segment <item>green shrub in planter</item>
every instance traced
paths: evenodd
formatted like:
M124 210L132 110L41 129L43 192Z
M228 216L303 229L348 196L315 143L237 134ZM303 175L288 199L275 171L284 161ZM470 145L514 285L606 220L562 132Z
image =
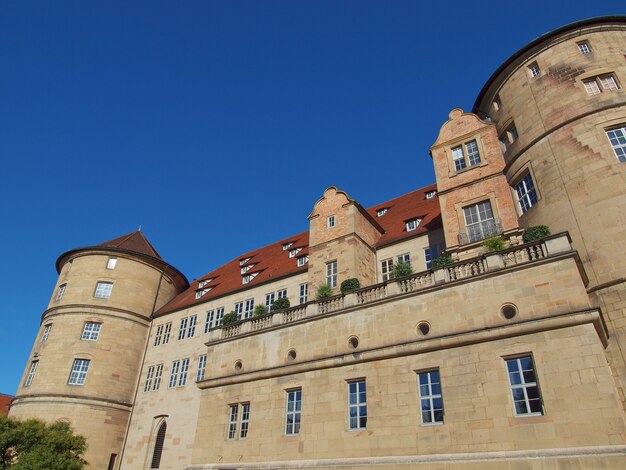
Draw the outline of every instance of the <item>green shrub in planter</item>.
M255 317L259 317L265 315L269 313L267 307L264 305L260 304L255 307L253 315Z
M360 283L358 279L356 278L351 278L344 280L341 284L340 289L343 295L349 292L360 288Z
M435 269L441 268L447 265L452 264L453 261L451 255L442 255L432 261L432 268Z
M287 297L283 297L275 300L272 305L272 309L275 311L287 309L290 307L290 302L288 298Z
M525 243L533 241L542 239L550 235L549 227L545 225L539 225L537 226L529 227L524 230L523 235L523 239Z
M222 320L223 327L224 326L228 326L234 324L238 322L238 318L237 314L233 311L229 312L229 313L225 314Z
M494 236L483 240L482 245L486 248L488 252L494 252L503 250L506 246L506 240L501 236Z
M326 285L321 285L318 289L316 294L316 298L319 300L331 297L332 293L332 289L328 285L324 284Z
M402 278L413 274L413 270L410 264L403 261L399 261L393 265L393 278Z

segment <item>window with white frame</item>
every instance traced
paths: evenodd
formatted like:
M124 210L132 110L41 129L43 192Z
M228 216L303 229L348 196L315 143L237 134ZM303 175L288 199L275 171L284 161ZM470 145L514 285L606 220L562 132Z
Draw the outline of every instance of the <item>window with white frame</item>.
M273 303L274 303L275 297L275 293L273 292L266 294L265 299L265 305L268 310L268 312L271 312Z
M332 228L335 227L335 217L336 216L332 215L327 218L327 226L328 228Z
M278 291L277 292L277 297L278 299L282 298L286 298L287 296L287 289L282 289Z
M407 253L397 256L397 263L402 263L406 264L410 266L411 264L410 254L408 253Z
M382 281L384 282L389 280L393 278L393 260L392 258L381 261L381 265Z
M198 287L199 289L203 288L210 283L213 279L214 278L211 278L199 281L198 282Z
M243 307L243 302L239 302L235 304L235 306L234 310L237 315L237 317L238 321L242 319Z
M523 214L538 202L537 195L532 178L528 171L517 184L514 185L520 209Z
M208 355L204 354L199 356L198 361L198 366L196 380L197 381L205 380L204 379L205 372L206 368L207 360L207 356Z
M367 414L366 391L366 383L365 379L356 380L348 382L348 390L349 394L348 401L348 410L349 430L365 429L367 424Z
M589 95L594 95L609 91L618 90L620 87L614 74L610 73L592 77L582 80L585 89Z
M415 218L405 222L407 232L413 231L417 229L421 221L421 219L419 218Z
M168 344L171 331L171 322L167 322L169 323L158 325L157 327L155 336L154 345L155 347L164 344Z
M52 323L49 323L44 326L44 327L41 339L41 342L45 342L47 341L51 331L52 327Z
M301 256L297 258L297 266L299 267L303 266L308 262L309 258L308 256Z
M295 248L290 250L289 253L289 257L292 258L296 256L301 250L302 252L302 247L298 247L300 248Z
M242 280L242 284L247 284L253 280L259 273L257 272L258 273L254 273L243 276Z
M432 262L439 257L441 253L445 248L445 244L441 244L440 246L430 246L424 249L425 269L432 269Z
M240 439L245 439L247 436L249 428L250 410L250 403L238 403L229 405L228 437L229 440Z
M301 305L306 303L308 300L308 285L307 283L303 283L299 285L299 302Z
M39 361L37 360L33 360L29 369L29 371L23 386L27 387L31 385L35 375L36 371L37 370Z
M455 171L461 171L469 166L473 166L479 164L481 160L477 142L475 139L464 144L452 148L452 154Z
M521 357L507 359L506 362L513 403L516 416L543 415L543 410L539 388L534 365L533 360L531 356L523 356Z
M214 288L212 286L210 287L205 287L201 289L196 290L195 294L195 298L196 300L201 298Z
M283 244L282 248L284 252L285 251L288 250L293 244L293 242L290 242Z
M117 262L117 258L113 257L109 257L111 258L108 258L106 269L112 270L115 269Z
M189 364L189 358L185 358L185 359L173 361L172 366L169 382L169 388L173 388L180 387L184 386L186 383Z
M251 318L254 308L254 299L247 299L245 302L244 318Z
M418 373L418 384L421 412L421 420L422 424L442 424L444 421L444 412L439 370L432 370Z
M222 326L224 314L224 307L221 307L216 309L215 325L216 327L221 326Z
M326 283L329 287L333 288L337 288L337 260L326 264Z
M189 322L187 333L187 338L189 338L193 337L195 333L195 329L197 322L197 315L194 315L190 317Z
M301 412L302 390L300 388L287 391L287 399L286 418L285 435L291 436L299 434L301 419Z
M246 258L240 259L240 266L242 266L246 264L251 258L252 257L248 257Z
M90 363L90 360L84 359L74 359L70 375L68 381L68 385L84 385Z
M389 208L381 208L377 210L377 217L381 217L385 215L387 213L388 209Z
M497 226L496 226L490 201L484 201L479 203L463 208L468 242L472 243L473 242L479 241L485 238L497 235Z
M144 388L144 392L148 392L155 391L159 390L161 382L163 369L163 364L159 364L148 367Z
M615 153L616 156L620 162L626 162L626 125L621 125L623 126L617 128L611 129L606 131L607 136Z
M500 144L504 153L519 137L519 135L514 122L512 122L499 137Z
M110 298L112 290L113 284L112 282L98 281L96 287L96 289L94 294L94 298L100 298L105 299Z
M425 195L426 199L433 199L437 192L436 190L432 190L427 192L426 193Z
M180 324L179 329L178 340L181 340L185 339L187 330L188 319L189 318L185 317L180 319Z
M101 323L95 322L85 322L83 330L81 336L81 340L94 341L98 339L101 328Z
M536 63L538 62L534 62L528 66L528 70L531 77L533 78L538 77L541 73L540 66Z
M64 293L66 289L67 284L65 283L60 285L57 292L56 301L60 301L63 297Z
M195 333L195 329L197 322L197 315L191 315L193 316L181 318L179 329L178 339L182 340L193 337Z
M251 270L257 263L253 263L255 264L249 264L242 267L240 271L241 274L244 274Z
M581 54L587 54L591 53L591 49L590 45L588 41L582 41L577 43L578 48Z

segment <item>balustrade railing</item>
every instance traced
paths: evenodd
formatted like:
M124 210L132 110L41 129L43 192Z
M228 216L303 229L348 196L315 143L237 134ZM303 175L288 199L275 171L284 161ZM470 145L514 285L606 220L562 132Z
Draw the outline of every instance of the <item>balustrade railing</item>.
M516 265L544 258L546 257L541 242L533 244L526 245L514 250L509 250L501 254L502 260L505 267Z
M462 263L458 263L452 266L446 268L448 272L450 280L457 280L466 278L486 272L485 266L482 258L472 260Z
M292 308L283 312L282 313L283 319L283 323L287 323L295 321L304 318L306 315L306 307L302 306Z
M360 304L368 303L380 299L387 297L387 290L386 285L382 285L377 285L370 288L365 289L361 290L356 293L357 297L357 303Z
M344 302L343 294L342 296L337 296L318 302L318 312L322 314L325 313L329 313L343 308Z
M266 315L257 318L253 318L251 321L251 329L252 331L256 331L262 329L263 329L272 325L273 321L272 315Z
M434 276L433 272L429 272L421 273L417 275L407 278L396 281L399 283L401 292L405 293L410 292L434 285Z

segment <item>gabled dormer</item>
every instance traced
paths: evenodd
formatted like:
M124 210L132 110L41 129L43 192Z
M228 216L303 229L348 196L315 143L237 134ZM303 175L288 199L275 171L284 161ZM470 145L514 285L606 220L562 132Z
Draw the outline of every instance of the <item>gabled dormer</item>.
M483 250L482 241L489 237L502 235L514 244L519 242L519 229L518 218L510 188L503 173L505 163L495 124L481 120L477 115L465 112L457 108L450 112L448 121L442 126L437 140L430 149L434 164L445 235L448 251L458 258L473 256Z

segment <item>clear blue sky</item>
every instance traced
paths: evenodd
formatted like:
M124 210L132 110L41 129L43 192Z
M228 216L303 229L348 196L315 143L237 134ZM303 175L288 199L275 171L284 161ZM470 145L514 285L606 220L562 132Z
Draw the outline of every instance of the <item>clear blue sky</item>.
M53 265L58 255L72 248L96 244L136 229L139 225L166 260L194 279L244 252L307 229L307 214L328 185L337 185L368 207L435 181L428 150L452 107L470 108L483 83L504 60L535 37L570 22L594 16L626 13L622 1L523 2L319 1L53 1L0 1L0 155L3 175L0 190L2 269L0 321L0 392L15 393L57 276Z

